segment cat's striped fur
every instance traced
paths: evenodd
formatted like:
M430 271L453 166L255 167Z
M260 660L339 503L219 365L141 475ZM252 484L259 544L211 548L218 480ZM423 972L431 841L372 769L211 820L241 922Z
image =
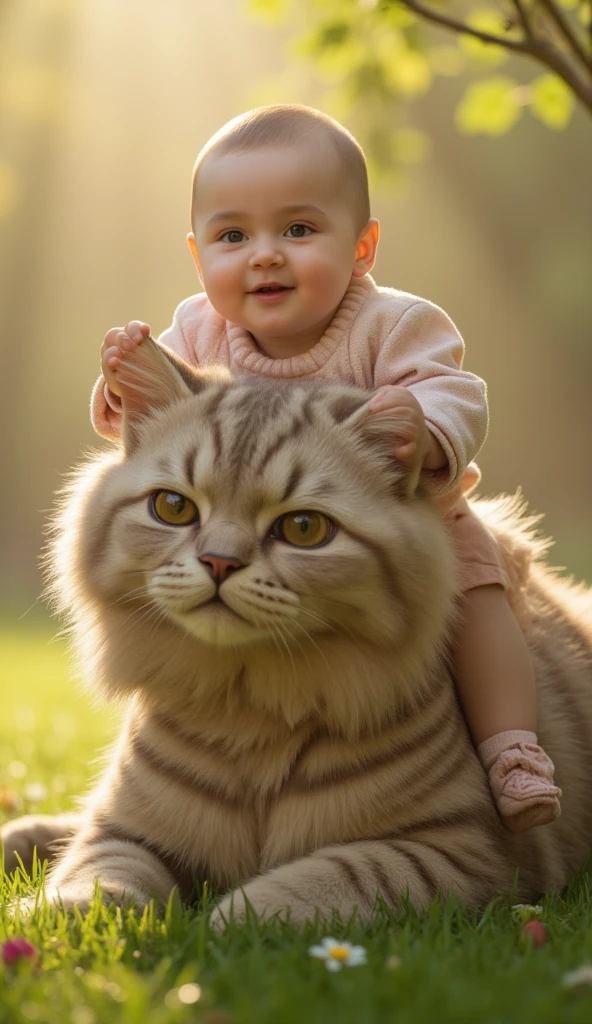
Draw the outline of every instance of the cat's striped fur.
M240 886L259 914L290 911L294 921L336 910L370 917L378 892L393 906L404 893L420 908L437 893L453 893L472 906L509 891L519 868L518 899L532 899L546 887L563 885L587 855L592 835L592 631L589 596L526 561L534 548L516 514L495 504L481 508L502 543L514 581L514 600L535 660L540 690L540 740L554 761L563 795L563 816L552 825L515 837L501 827L465 727L447 667L446 638L451 628L454 599L453 565L446 533L414 474L405 474L388 456L393 427L388 414L367 415L365 394L337 385L296 384L198 375L168 359L148 341L126 367L124 449L94 458L78 473L60 510L51 558L55 596L71 619L83 674L111 697L130 700L125 726L78 818L18 819L3 830L9 867L16 848L26 856L35 841L44 856L50 840L73 833L50 873L49 894L58 892L66 905L89 905L97 876L108 900L166 898L175 884L188 900L205 879L218 891ZM325 512L339 527L330 543L311 551L269 537L271 525L285 512L304 509ZM149 494L161 489L183 494L200 508L201 525L167 526L150 516ZM216 584L199 557L212 552L235 559L239 567L222 582L215 602ZM241 913L243 894L234 892L234 913ZM224 897L219 912L228 914L230 896Z

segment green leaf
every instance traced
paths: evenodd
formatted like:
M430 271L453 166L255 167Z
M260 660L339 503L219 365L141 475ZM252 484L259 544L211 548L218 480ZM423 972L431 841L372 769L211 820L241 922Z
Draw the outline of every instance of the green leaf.
M393 54L391 59L383 64L385 80L394 91L410 97L424 94L429 88L432 78L431 70L427 59L423 53L413 49L403 47Z
M570 89L562 79L555 75L545 74L534 80L532 84L532 96L530 107L532 114L553 130L560 130L566 127L572 116L575 104L574 97Z
M496 76L470 85L465 92L455 112L455 122L461 132L467 134L484 134L496 137L507 133L519 119L522 113L522 105L519 92L513 79L503 76Z
M507 21L498 10L482 8L471 13L467 19L467 23L471 28L510 40L520 37L520 33L515 26L508 28ZM508 57L508 52L501 46L495 44L483 42L475 37L464 35L459 38L459 44L464 51L482 65L492 67L501 65Z
M247 13L262 21L272 24L280 22L286 17L290 5L288 0L248 0L247 7Z

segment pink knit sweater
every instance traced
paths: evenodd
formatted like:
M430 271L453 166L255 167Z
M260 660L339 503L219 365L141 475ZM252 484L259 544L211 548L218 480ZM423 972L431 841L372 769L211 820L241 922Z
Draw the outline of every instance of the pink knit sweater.
M370 276L352 279L344 297L325 333L313 348L299 356L282 359L269 358L260 351L252 336L244 329L224 319L215 310L204 293L191 296L178 306L171 326L158 340L193 366L221 363L237 374L298 379L303 378L333 380L374 390L387 383L409 387L423 408L428 428L440 443L448 459L448 467L428 475L434 491L445 492L439 503L447 508L477 483L480 473L472 461L485 440L488 416L485 384L480 378L461 369L465 345L451 320L439 307L419 297L393 289L377 287ZM121 425L121 403L100 377L94 388L91 403L92 422L96 431L105 438L118 439Z

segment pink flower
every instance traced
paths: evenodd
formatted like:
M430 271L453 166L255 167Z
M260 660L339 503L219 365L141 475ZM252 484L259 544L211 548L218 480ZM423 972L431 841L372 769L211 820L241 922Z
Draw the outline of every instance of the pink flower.
M524 925L521 934L521 938L523 942L531 942L534 948L540 948L546 943L548 936L546 926L542 921L536 920L531 920Z
M33 960L37 958L38 952L34 946L22 937L16 937L3 943L1 949L3 962L7 965L14 965L19 959L29 960Z

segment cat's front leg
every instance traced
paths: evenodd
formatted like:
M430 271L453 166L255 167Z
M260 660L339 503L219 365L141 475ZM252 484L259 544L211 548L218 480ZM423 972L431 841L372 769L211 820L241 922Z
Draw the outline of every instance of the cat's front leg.
M420 911L437 895L453 894L472 907L490 899L498 892L511 886L511 872L502 870L495 848L479 830L475 828L475 835L467 842L467 835L457 837L456 844L418 841L413 839L388 839L350 843L323 848L308 856L273 869L253 879L224 897L212 913L211 925L222 930L231 916L237 921L245 920L245 898L261 920L277 915L299 926L318 915L327 920L335 909L345 922L356 909L359 920L366 921L372 917L378 893L392 908L406 898Z
M39 862L55 859L58 845L73 835L83 824L83 816L78 813L65 813L57 816L41 815L28 815L10 821L0 829L0 839L4 848L4 869L7 874L14 872L22 861L26 871L31 872L34 848Z
M175 879L159 857L138 842L112 837L95 829L78 836L67 851L58 861L48 877L45 893L47 901L62 906L70 913L76 905L83 914L87 911L94 896L96 880L100 885L104 902L120 904L132 900L139 911L154 898L163 903L167 900L175 884Z

